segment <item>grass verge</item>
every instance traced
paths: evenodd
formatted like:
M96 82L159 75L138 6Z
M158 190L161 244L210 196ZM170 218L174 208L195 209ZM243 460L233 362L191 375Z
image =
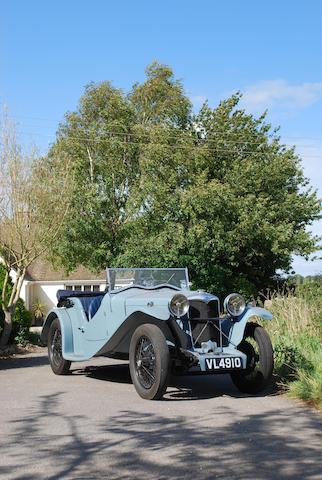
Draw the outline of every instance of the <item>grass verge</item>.
M271 337L275 353L275 373L278 384L288 391L289 395L299 398L317 407L322 408L322 309L322 283L312 283L298 287L296 295L292 294L281 296L277 294L273 298L271 310L274 316L273 321L265 325Z

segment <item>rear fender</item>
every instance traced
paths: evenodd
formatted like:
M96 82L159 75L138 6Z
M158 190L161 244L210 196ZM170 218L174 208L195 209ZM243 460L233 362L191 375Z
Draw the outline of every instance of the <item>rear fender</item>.
M269 311L263 308L259 307L247 307L242 315L237 318L231 330L230 342L234 346L238 346L241 342L244 336L244 332L248 321L251 317L259 317L265 320L272 320L273 316Z
M41 334L41 338L42 342L47 344L48 338L49 329L52 322L57 318L59 319L62 335L62 352L64 359L66 355L74 354L73 335L72 326L71 321L66 308L53 308L48 314L44 323L43 328Z

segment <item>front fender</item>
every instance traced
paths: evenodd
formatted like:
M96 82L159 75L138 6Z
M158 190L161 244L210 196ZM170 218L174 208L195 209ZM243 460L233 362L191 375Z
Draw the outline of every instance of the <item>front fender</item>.
M48 314L42 328L41 337L42 342L47 344L49 329L51 324L54 319L58 318L60 324L62 335L62 352L64 359L66 355L74 354L73 335L71 321L66 308L53 308Z
M255 316L263 318L265 320L272 320L273 317L270 311L260 307L246 307L246 308L243 314L237 318L232 328L232 332L230 337L230 341L234 346L238 346L241 342L243 338L245 329L246 328L246 324L250 318Z

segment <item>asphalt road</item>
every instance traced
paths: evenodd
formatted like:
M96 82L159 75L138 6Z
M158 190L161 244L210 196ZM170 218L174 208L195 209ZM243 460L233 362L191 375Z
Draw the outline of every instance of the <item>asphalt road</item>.
M45 352L8 360L0 360L0 478L6 480L53 479L159 479L257 479L316 479L322 480L322 419L320 414L286 397L269 394L265 396L251 397L240 395L226 376L179 378L169 387L164 401L147 401L138 397L131 383L127 363L98 358L85 364L72 364L72 375L59 377L51 373Z

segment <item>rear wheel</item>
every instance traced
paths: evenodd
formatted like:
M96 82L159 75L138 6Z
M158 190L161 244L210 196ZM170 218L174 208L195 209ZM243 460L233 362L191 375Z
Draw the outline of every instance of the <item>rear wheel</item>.
M246 326L244 338L240 345L239 344L238 349L247 355L247 369L231 373L231 378L234 384L241 392L255 394L263 390L268 384L272 375L274 365L273 350L269 335L263 327L255 323L248 323Z
M129 353L130 369L131 377L135 388L138 394L145 399L154 400L161 399L166 390L168 383L170 360L170 355L168 346L164 334L156 325L146 324L137 328L132 336Z
M50 364L52 369L55 374L60 375L66 375L69 371L71 362L64 359L62 353L62 337L60 323L57 317L52 322L49 329L48 338L48 355Z

